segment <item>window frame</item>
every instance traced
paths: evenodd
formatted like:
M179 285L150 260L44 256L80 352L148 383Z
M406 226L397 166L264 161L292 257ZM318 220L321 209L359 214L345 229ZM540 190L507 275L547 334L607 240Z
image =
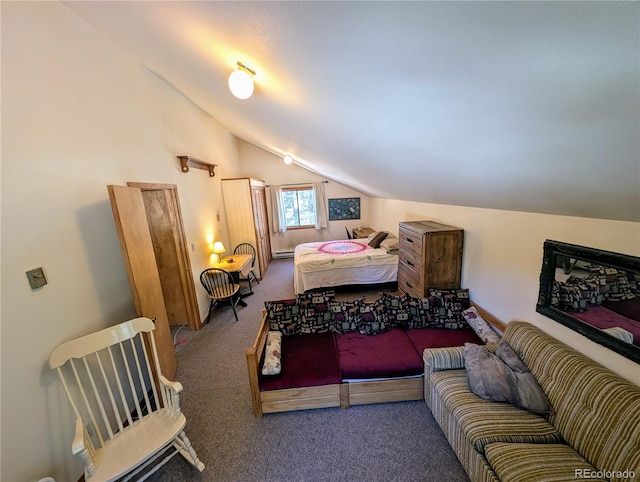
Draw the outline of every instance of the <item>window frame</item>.
M281 189L282 193L292 191L298 192L301 191L313 191L313 185L300 185L298 186L282 187ZM291 230L306 229L315 228L315 224L295 225L292 226L286 225L286 230ZM317 215L316 208L314 202L314 209L313 214L315 219L317 219ZM300 214L298 209L298 223L300 220ZM285 218L285 224L286 222L286 216ZM282 202L282 197L280 201ZM299 208L299 202L298 205Z

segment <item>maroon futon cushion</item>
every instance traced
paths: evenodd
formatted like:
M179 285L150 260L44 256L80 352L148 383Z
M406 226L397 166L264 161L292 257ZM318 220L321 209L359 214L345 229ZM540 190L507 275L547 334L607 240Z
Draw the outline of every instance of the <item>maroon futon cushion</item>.
M281 363L282 369L280 375L272 376L261 376L262 366L259 367L259 386L261 390L272 390L337 384L341 382L341 374L338 362L338 357L334 335L330 332L307 334L282 337L282 354Z
M374 335L365 335L355 332L340 334L336 334L336 338L340 367L344 379L367 379L417 375L423 373L423 365L421 356L419 356L403 330L395 328L386 332Z
M417 352L420 353L420 359L425 348L436 348L462 346L467 342L481 345L485 344L476 334L473 330L463 329L453 330L455 329L433 328L424 328L420 329L409 329L404 331Z

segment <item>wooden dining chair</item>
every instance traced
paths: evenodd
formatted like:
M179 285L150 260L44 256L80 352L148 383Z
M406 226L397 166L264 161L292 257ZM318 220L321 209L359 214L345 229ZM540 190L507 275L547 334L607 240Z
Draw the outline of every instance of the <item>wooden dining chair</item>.
M144 480L178 453L201 472L205 466L199 459L184 431L186 419L180 408L179 397L183 385L167 380L161 373L153 332L155 328L153 321L147 318L137 318L61 344L50 354L49 366L57 371L76 417L75 435L71 445L72 453L81 458L85 466L84 481Z
M240 285L235 282L231 273L219 268L207 268L200 275L200 280L210 299L210 304L209 309L205 323L209 321L210 314L214 307L220 302L226 300L230 302L236 322L238 319L236 306L240 300L240 295L239 293Z
M256 251L253 245L249 243L241 243L234 248L233 254L247 254L252 256L251 267L246 276L243 277L240 273L240 281L247 281L249 286L249 292L253 294L252 285L252 281L254 281L258 284L260 284L259 280L255 273Z

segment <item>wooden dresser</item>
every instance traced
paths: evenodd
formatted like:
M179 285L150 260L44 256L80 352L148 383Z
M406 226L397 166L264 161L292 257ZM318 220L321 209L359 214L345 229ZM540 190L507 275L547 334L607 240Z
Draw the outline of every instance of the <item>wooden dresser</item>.
M464 230L432 221L421 221L403 222L399 223L399 249L398 290L411 296L420 298L428 296L429 288L449 289L460 288Z

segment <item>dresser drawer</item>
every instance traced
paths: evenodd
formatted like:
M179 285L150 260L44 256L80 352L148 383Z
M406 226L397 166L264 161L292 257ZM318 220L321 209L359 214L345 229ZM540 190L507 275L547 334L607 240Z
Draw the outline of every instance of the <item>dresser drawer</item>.
M399 250L402 251L413 252L419 257L423 257L423 236L410 230L401 228L399 232Z
M419 254L413 251L405 249L399 249L399 260L400 266L404 265L406 269L410 270L416 273L417 276L424 271L424 261L423 257Z
M411 296L418 298L422 298L423 296L421 285L411 274L401 269L398 273L398 290Z

